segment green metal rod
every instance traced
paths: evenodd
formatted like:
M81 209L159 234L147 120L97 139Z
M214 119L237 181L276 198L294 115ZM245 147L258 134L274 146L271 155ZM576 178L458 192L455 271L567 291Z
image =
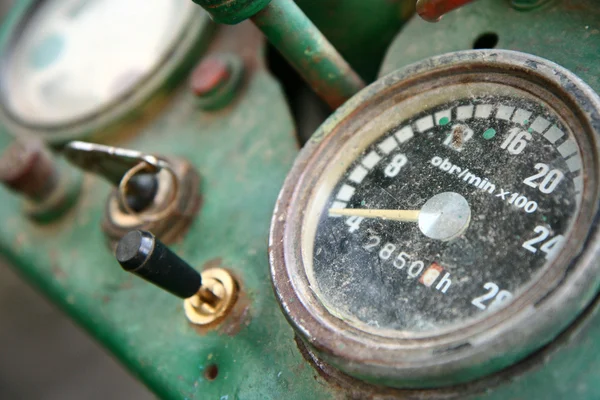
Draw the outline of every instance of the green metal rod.
M302 11L293 0L272 0L267 6L250 18L258 26L270 41L309 84L312 88L331 108L335 109L364 87L364 82Z

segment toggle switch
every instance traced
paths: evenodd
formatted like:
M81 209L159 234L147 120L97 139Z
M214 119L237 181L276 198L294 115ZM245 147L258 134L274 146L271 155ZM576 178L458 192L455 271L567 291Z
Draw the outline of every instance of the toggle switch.
M220 268L212 268L199 273L154 236L150 231L134 230L126 234L118 243L116 250L116 259L125 271L132 273L176 296L185 299L184 304L186 315L191 322L200 325L206 325L223 319L231 309L237 299L237 284L229 272Z

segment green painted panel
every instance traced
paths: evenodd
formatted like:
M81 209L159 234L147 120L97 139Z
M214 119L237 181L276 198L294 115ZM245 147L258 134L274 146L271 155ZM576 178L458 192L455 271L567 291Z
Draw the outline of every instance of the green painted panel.
M185 320L181 301L122 271L107 248L99 225L109 187L98 178L86 176L83 198L62 222L40 227L21 217L19 199L0 188L0 252L8 257L20 272L88 330L161 397L172 399L324 399L349 397L328 385L302 357L293 339L293 332L283 317L272 292L267 259L267 237L272 209L280 186L297 153L293 124L281 89L269 74L261 70L253 74L232 105L215 113L201 112L191 94L183 87L164 114L135 139L121 144L126 147L187 158L196 166L202 178L204 205L183 241L172 248L197 269L208 263L220 263L238 275L250 308L237 333L200 332ZM470 48L477 35L492 30L499 34L499 47L514 48L550 58L578 73L598 89L599 8L590 1L569 1L588 8L575 8L569 13L550 7L524 13L508 8L504 0L483 0L447 16L438 26L413 20L393 44L382 71L389 71L432 54ZM479 399L600 398L600 385L597 380L600 358L600 316L597 308L590 311L584 321L543 352L527 360L517 371L506 371L484 383ZM204 370L213 363L220 369L216 380L205 379ZM4 133L0 138L1 147L9 141Z
M523 11L510 7L508 0L479 0L446 15L437 23L426 22L416 17L406 24L389 48L380 71L380 77L394 70L428 57L454 51L472 49L479 38L486 34L498 35L495 48L518 50L546 58L559 64L577 74L596 90L600 90L600 78L598 62L600 58L600 4L595 0L556 0L529 11ZM489 36L478 43L484 45L494 42Z
M215 115L199 111L192 94L184 90L176 99L167 113L135 140L124 145L132 148L188 158L201 173L204 198L203 206L188 235L173 248L192 265L199 268L207 262L216 260L237 274L250 303L248 316L237 335L214 332L200 334L185 318L180 300L122 271L107 248L99 225L109 187L97 177L86 176L84 194L77 206L63 221L49 226L37 227L19 214L19 200L2 189L0 193L0 250L33 282L113 352L161 397L176 399L261 399L267 393L276 398L304 399L305 390L310 388L313 398L330 398L325 387L315 383L315 371L305 362L296 348L291 329L280 312L271 288L267 258L267 238L272 208L284 177L297 152L293 123L279 87L266 72L259 72L252 78L243 96L227 109ZM218 378L211 382L204 378L203 370L213 362L219 369Z

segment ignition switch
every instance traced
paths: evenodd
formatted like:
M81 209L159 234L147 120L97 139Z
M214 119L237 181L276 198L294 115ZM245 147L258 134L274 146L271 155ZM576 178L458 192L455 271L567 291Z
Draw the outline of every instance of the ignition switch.
M166 242L173 242L186 230L199 208L200 201L199 186L200 178L190 163L182 159L173 157L165 158L131 150L84 142L75 141L68 144L65 149L65 156L72 163L85 170L101 176L114 185L114 189L108 197L102 226L111 248L115 248L119 239L132 229L150 230Z
M124 270L134 274L184 300L184 310L189 321L197 325L207 325L217 323L229 314L237 298L238 284L227 270L220 268L211 268L199 273L161 242L151 232L135 230L126 234L119 242L116 249L116 259Z

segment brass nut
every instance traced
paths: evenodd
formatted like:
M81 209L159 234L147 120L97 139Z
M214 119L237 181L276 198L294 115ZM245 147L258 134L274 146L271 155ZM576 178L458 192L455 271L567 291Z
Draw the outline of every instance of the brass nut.
M218 322L224 318L231 310L237 298L237 293L238 289L237 284L230 273L224 269L220 268L212 268L206 270L201 273L202 279L202 289L207 289L220 299L214 307L201 299L198 293L184 301L184 309L186 316L191 323L198 325L206 325Z

